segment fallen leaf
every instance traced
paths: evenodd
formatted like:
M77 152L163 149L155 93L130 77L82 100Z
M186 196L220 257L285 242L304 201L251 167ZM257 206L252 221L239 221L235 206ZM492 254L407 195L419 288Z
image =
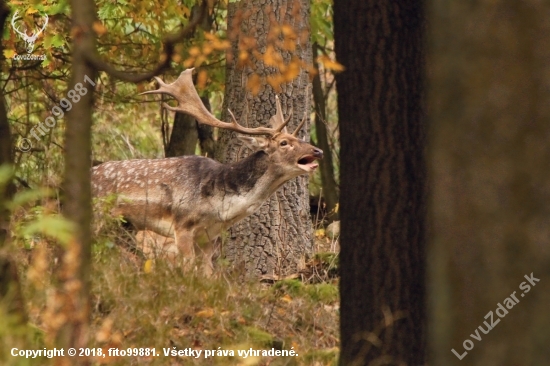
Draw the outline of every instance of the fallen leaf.
M152 271L153 261L151 259L147 259L144 265L144 272L147 273L151 273Z
M207 308L197 312L195 315L195 316L203 318L209 318L213 316L214 314L214 310L211 308Z

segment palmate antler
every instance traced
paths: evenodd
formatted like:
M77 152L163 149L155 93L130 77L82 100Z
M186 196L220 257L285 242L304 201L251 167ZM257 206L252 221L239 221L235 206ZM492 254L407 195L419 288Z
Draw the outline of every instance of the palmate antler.
M162 105L167 109L173 111L182 112L190 115L200 122L204 124L229 130L248 135L267 135L273 137L280 133L286 127L292 116L292 111L285 121L279 99L276 95L276 115L272 117L272 123L276 128L259 127L255 128L250 128L240 125L231 111L228 110L233 122L224 122L218 119L208 111L202 102L193 84L192 77L193 68L184 70L174 82L167 84L157 77L155 79L159 85L159 89L140 93L143 94L167 94L175 98L178 102L178 106L172 107L165 103ZM305 121L305 117L293 134L295 136L303 125Z

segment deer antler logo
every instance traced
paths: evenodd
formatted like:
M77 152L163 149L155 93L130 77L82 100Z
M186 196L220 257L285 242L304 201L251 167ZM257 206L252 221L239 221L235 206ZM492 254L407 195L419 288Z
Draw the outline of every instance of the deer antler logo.
M46 27L48 23L48 15L44 14L45 18L44 23L41 29L34 32L30 35L27 34L27 27L24 23L22 32L15 24L17 20L21 19L19 16L19 11L16 11L12 17L11 24L13 28L22 38L26 44L26 49L29 54L33 52L36 41L39 35L43 32Z

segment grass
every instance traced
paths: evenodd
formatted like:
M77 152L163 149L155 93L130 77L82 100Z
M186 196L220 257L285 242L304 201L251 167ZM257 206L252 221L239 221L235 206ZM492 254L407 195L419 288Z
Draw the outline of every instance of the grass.
M338 291L336 279L325 282L307 283L294 279L278 281L273 284L239 278L222 265L212 278L204 278L196 273L184 273L181 269L161 259L148 261L130 253L111 242L118 234L113 226L103 231L94 246L92 278L92 313L90 347L101 348L103 353L108 353L109 348L155 348L160 357L104 357L94 359L94 364L131 365L139 364L156 365L331 365L337 363L338 331ZM0 338L4 338L0 350L0 365L54 365L55 359L42 358L30 360L8 356L12 347L23 349L39 349L51 346L51 313L49 309L53 301L53 246L47 240L36 238L32 244L18 245L16 256L30 320L27 326L18 328L19 334L10 333L16 326L0 326ZM257 356L239 357L238 350L293 350L299 356ZM204 351L200 358L181 356L164 356L164 350L175 350L193 349ZM225 351L226 355L204 358L206 349L214 353ZM318 265L320 255L310 263Z

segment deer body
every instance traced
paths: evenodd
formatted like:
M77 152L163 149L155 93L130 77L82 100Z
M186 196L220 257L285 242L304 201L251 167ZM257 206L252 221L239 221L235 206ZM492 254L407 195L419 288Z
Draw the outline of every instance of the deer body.
M255 211L285 182L300 175L314 171L318 165L314 161L322 157L322 151L296 137L296 133L290 134L285 131L280 108L278 103L279 130L262 128L258 130L248 129L239 132L251 134L255 131L269 136L265 137L253 136L240 137L254 152L243 160L230 164L223 164L205 157L189 156L160 159L147 159L106 162L92 169L92 187L94 196L117 195L115 214L121 215L139 230L149 230L166 237L173 237L178 250L186 259L193 259L195 254L200 254L206 274L210 274L212 270L211 259L215 243L221 232ZM192 83L189 69L171 86L179 82ZM184 110L203 122L208 118L193 111ZM189 85L184 85L187 89L180 92L189 92ZM185 101L178 99L181 105ZM235 121L233 126L240 126Z

